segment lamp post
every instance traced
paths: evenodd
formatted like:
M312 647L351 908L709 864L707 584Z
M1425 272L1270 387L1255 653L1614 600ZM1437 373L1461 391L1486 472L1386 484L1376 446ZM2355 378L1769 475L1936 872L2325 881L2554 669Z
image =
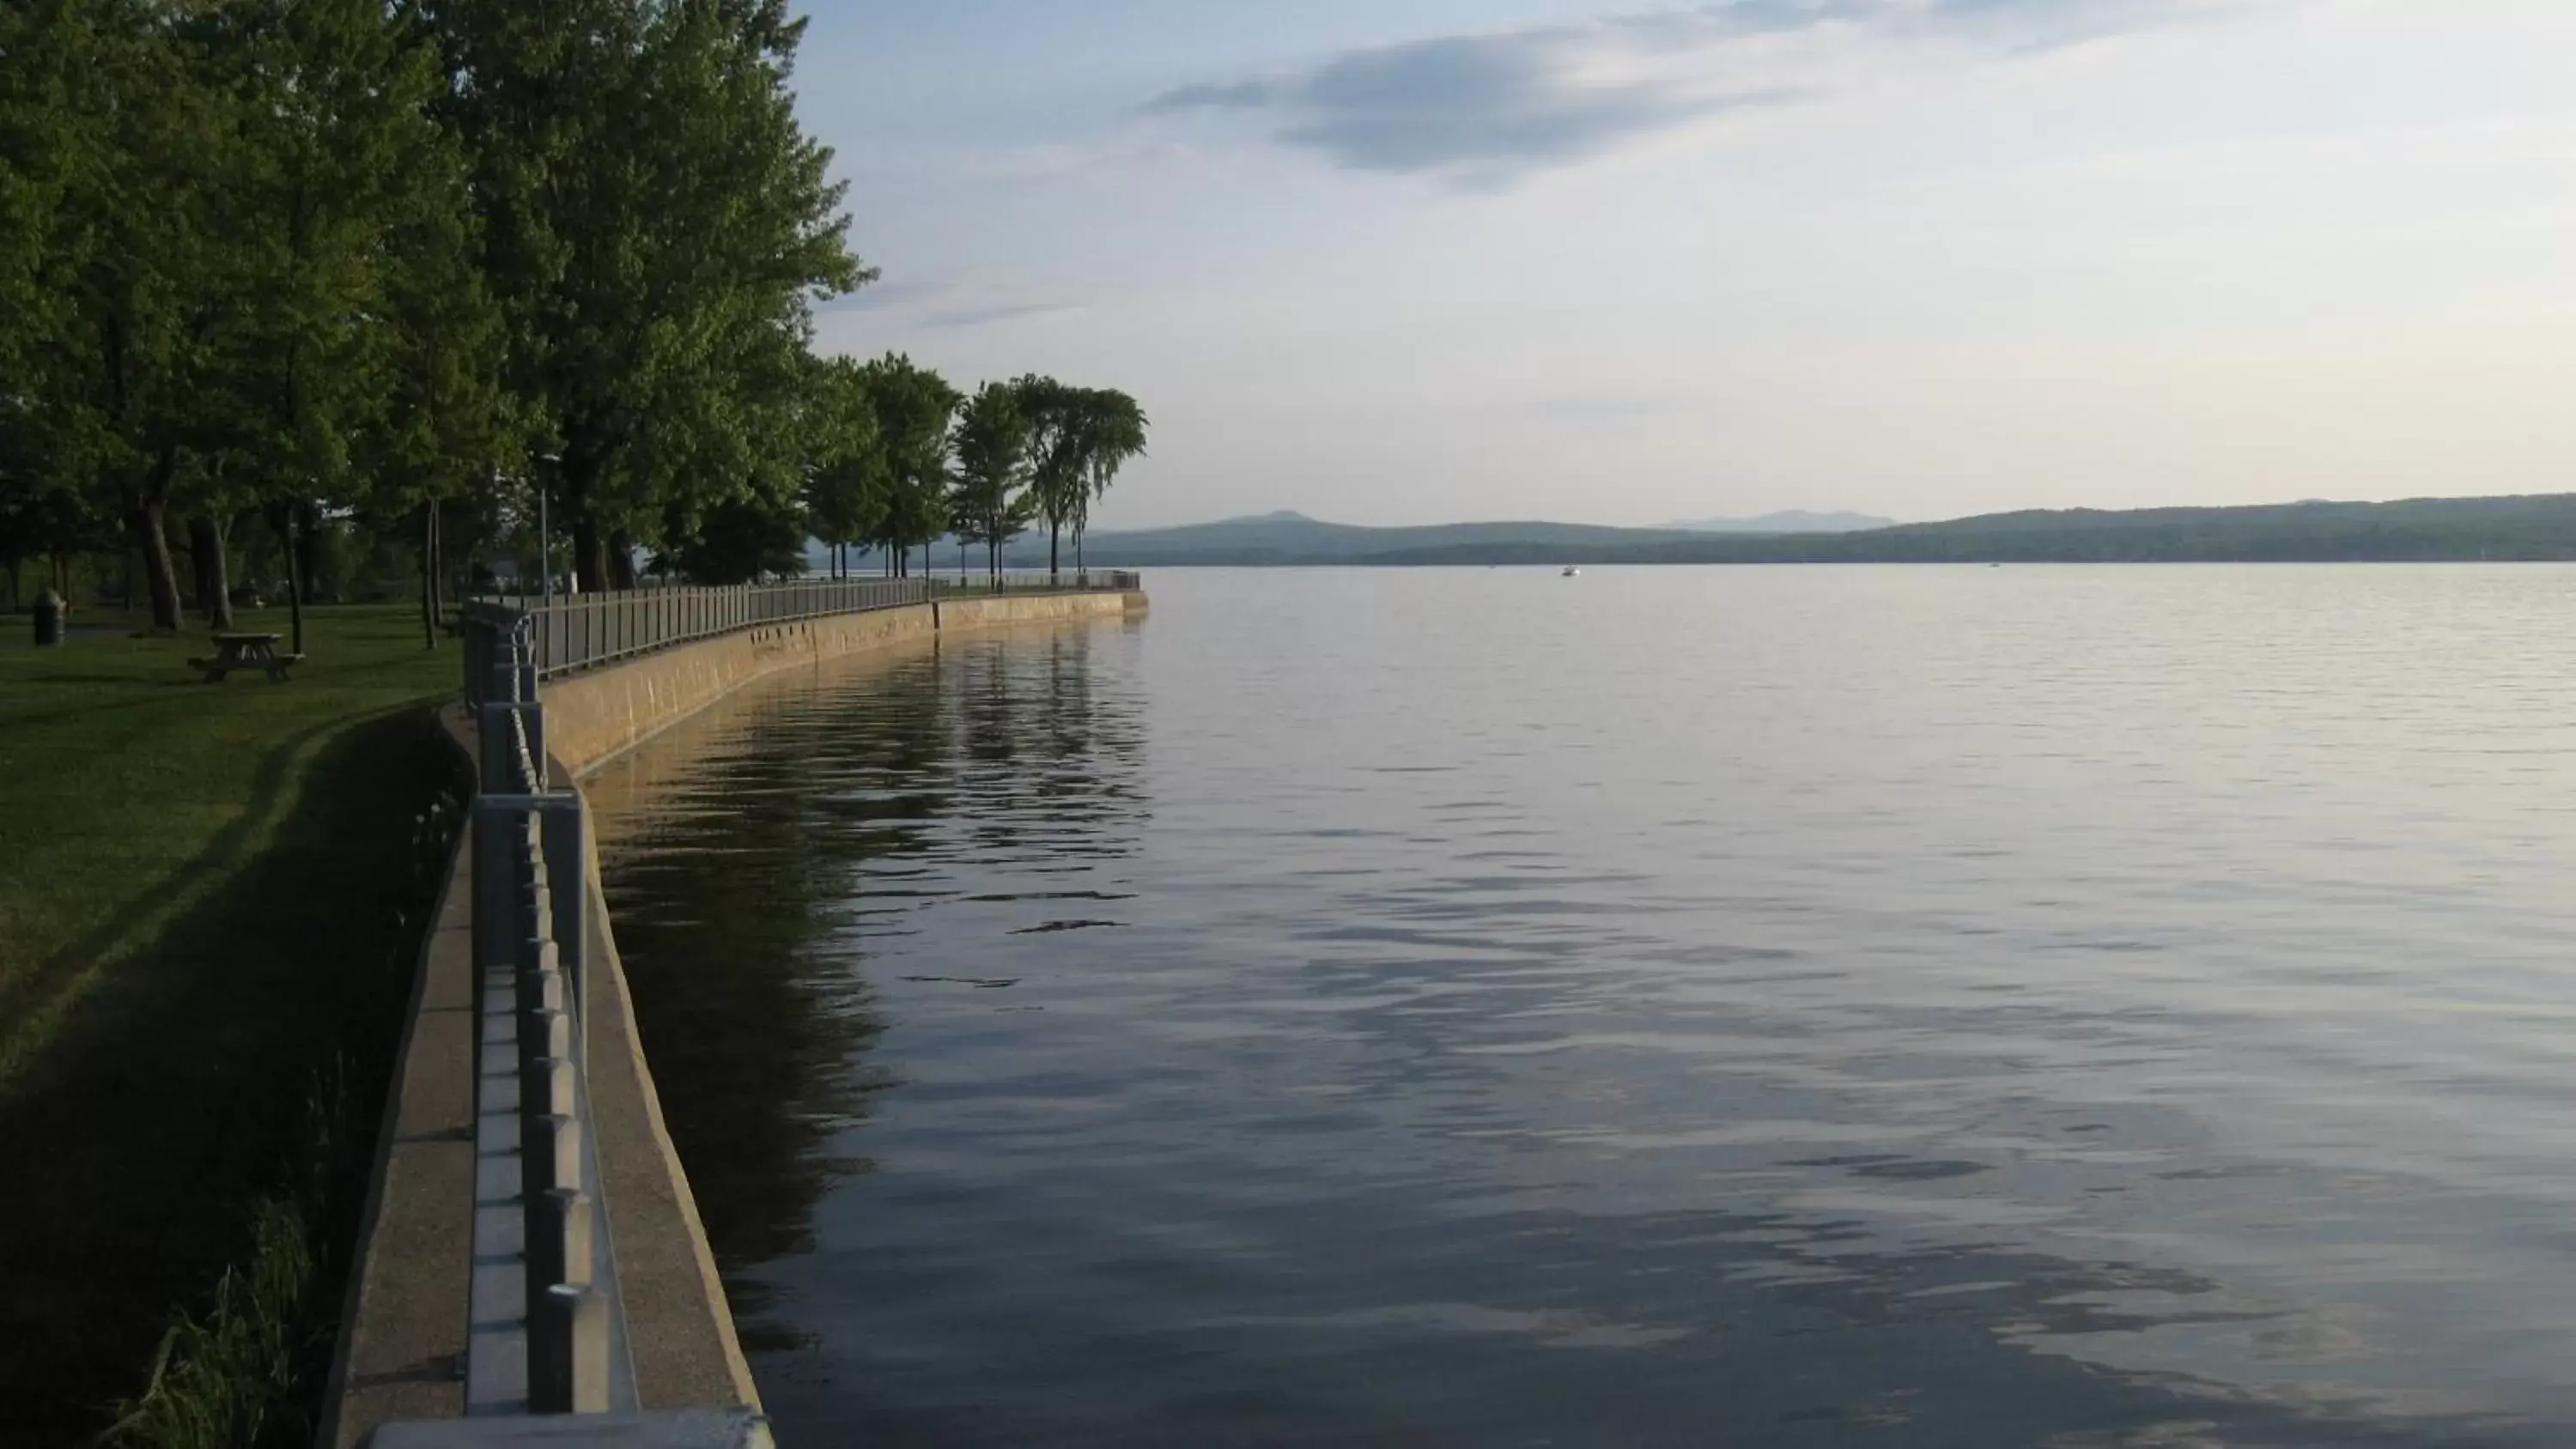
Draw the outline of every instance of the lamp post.
M561 454L548 452L538 455L537 461L545 466L545 475L538 478L541 573L543 595L550 603L554 595L550 533L548 511L551 475L561 464Z

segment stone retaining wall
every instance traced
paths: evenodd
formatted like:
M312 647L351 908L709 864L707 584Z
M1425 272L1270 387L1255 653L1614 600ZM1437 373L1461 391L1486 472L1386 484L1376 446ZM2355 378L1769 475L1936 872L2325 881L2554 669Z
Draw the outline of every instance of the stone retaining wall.
M1146 606L1142 592L947 599L928 604L763 626L648 655L596 671L548 681L542 687L549 750L581 774L763 675L965 628L1120 615Z

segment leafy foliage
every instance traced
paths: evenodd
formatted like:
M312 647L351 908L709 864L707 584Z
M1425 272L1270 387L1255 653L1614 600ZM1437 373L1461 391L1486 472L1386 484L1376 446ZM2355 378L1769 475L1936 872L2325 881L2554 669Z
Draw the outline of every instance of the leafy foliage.
M832 359L819 363L803 420L807 443L804 505L808 531L817 539L836 548L868 544L882 538L892 490L879 422L867 390L865 369L848 359Z
M1086 390L1081 396L1074 427L1082 483L1070 499L1063 521L1074 532L1078 550L1087 527L1090 503L1105 495L1125 463L1146 452L1148 418L1132 396L1117 390Z
M0 9L0 553L11 561L97 546L111 522L142 563L156 626L177 628L181 605L170 531L184 520L198 606L220 612L235 522L301 573L352 528L368 536L349 557L418 556L426 629L449 567L444 529L460 523L470 549L529 536L541 510L572 538L574 573L592 586L625 582L639 548L669 559L732 557L750 511L839 545L907 554L952 526L951 433L961 394L931 370L892 353L866 364L811 355L813 305L874 278L852 254L831 154L799 125L791 83L804 25L782 0L44 0ZM978 477L977 526L1007 537L1034 516L1077 532L1100 483L1087 391L1023 379L1023 463Z
M805 570L804 535L795 514L768 507L755 500L739 499L716 504L686 535L685 540L666 559L673 568L701 584L732 585L801 573Z
M886 495L875 542L901 556L913 546L927 547L948 527L947 464L950 431L963 397L936 373L916 365L906 356L890 353L863 366L859 382L874 415L884 470Z
M1026 527L1035 510L1035 501L1023 488L1029 468L1029 421L1019 384L997 381L984 383L961 409L951 441L952 462L950 513L951 529L960 541L985 547L990 572L999 575L1001 548Z

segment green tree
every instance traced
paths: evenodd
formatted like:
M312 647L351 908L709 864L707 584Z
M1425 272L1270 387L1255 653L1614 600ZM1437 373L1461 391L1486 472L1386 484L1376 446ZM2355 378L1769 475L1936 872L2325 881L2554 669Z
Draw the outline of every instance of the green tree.
M498 503L486 495L504 462L526 453L514 401L500 385L505 346L500 314L479 268L480 235L471 207L467 158L457 135L444 128L421 150L407 204L395 213L387 240L391 272L385 291L384 403L366 438L372 512L389 521L398 517L415 529L425 647L435 647L447 576L445 522L463 507ZM434 114L453 116L452 78L441 73ZM435 39L423 27L411 31L414 45Z
M1089 389L1081 394L1075 411L1073 451L1079 461L1081 484L1074 492L1062 516L1074 535L1078 569L1082 568L1081 551L1090 503L1105 495L1125 462L1144 454L1149 421L1134 397L1114 389ZM1050 569L1054 566L1051 544Z
M962 543L981 544L987 552L988 572L998 586L1002 548L1034 517L1034 503L1023 487L1027 477L1029 434L1017 383L992 381L984 383L962 406L951 440L952 470L950 500L950 524Z
M714 504L758 494L777 507L799 486L792 417L801 387L812 297L858 286L871 276L846 252L840 186L826 180L831 153L801 132L787 84L803 27L775 0L433 0L432 21L448 40L459 127L475 153L478 200L486 219L486 270L508 322L515 389L533 404L537 428L562 461L550 472L581 576L623 582L621 534L690 526Z
M51 195L53 224L34 238L35 253L7 270L39 275L53 302L19 324L43 328L45 363L19 375L12 452L49 485L90 490L118 518L141 557L154 627L176 630L180 605L165 521L188 455L226 425L212 360L220 335L240 311L214 225L226 168L239 148L239 103L204 75L202 48L184 42L161 7L146 0L57 0L46 6L9 10L30 63L21 70L10 51L11 91L41 98L34 108L18 102L17 126L44 141L32 154L45 172L22 172L18 194Z
M0 184L0 564L7 572L7 607L19 606L21 566L31 558L46 559L57 587L63 556L102 537L88 491L62 472L57 419L63 380L54 362L75 323L72 283L79 274L83 236L73 183L83 162L84 134L72 89L82 76L81 53L90 45L79 6L24 4L0 7Z
M81 239L72 186L83 160L79 108L71 90L81 79L80 55L89 38L76 5L11 4L0 13L0 162L0 448L8 448L13 467L27 467L32 461L46 355L58 345L71 320L70 263Z
M886 455L862 365L836 357L817 363L811 399L802 420L806 439L805 515L813 536L832 548L835 575L846 574L848 548L882 539L890 493Z
M218 449L191 459L181 491L188 498L187 535L196 606L214 629L232 629L229 563L233 523L256 502L255 492L246 481L246 472L237 456Z
M923 573L930 572L929 547L949 526L947 466L952 425L963 398L936 372L912 363L907 356L890 353L860 368L861 384L869 399L885 467L886 501L876 542L894 553L901 572L911 547L923 548Z
M1048 566L1051 575L1057 572L1059 541L1064 528L1074 515L1088 480L1081 451L1084 392L1045 376L1027 375L1013 385L1027 431L1029 505L1035 517L1044 520L1049 534Z
M730 585L754 582L764 577L800 574L805 570L806 521L795 510L779 508L760 498L731 499L704 510L663 560L693 582L708 585Z
M297 650L302 648L302 607L313 585L307 564L326 510L363 502L352 445L386 417L401 377L406 411L446 400L421 396L416 357L402 357L406 325L433 324L426 291L461 289L454 267L440 277L422 237L456 225L436 213L462 206L461 163L428 109L440 85L435 51L380 0L218 0L189 31L203 65L235 100L236 135L214 219L225 264L214 285L231 290L234 303L214 343L213 391L226 410L229 448L274 525L295 544L286 549ZM406 417L390 425L416 437L386 450L400 461L439 431L439 420ZM419 476L398 470L395 487L418 487Z

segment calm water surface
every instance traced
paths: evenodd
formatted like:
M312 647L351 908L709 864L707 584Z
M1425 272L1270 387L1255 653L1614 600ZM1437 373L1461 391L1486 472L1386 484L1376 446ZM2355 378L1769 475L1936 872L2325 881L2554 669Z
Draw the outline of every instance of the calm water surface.
M979 637L796 677L730 702L611 769L596 785L612 901L657 1077L773 1411L791 1445L2008 1445L2570 1444L2576 1428L2576 570L2391 568L1524 570L1155 573L1149 618Z

